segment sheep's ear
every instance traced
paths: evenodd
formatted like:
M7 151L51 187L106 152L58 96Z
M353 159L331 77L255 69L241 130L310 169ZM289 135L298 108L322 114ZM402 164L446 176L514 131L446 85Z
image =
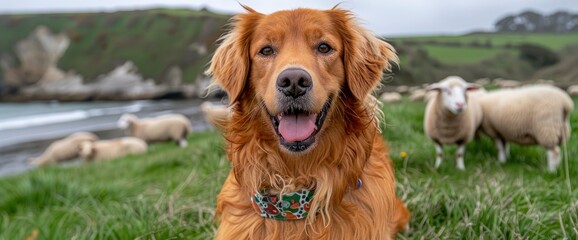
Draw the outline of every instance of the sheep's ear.
M384 70L391 70L391 63L397 64L398 58L393 47L367 30L359 26L354 19L353 15L349 11L335 8L328 11L343 40L343 56L345 68L346 84L349 89L355 98L363 102L365 98L380 82Z
M249 53L250 41L254 26L257 21L262 15L251 9L242 5L249 13L236 15L232 20L231 24L232 28L227 34L222 37L222 42L216 51L212 58L210 67L206 72L206 74L213 77L213 84L218 85L227 92L229 99L229 105L237 101L245 86L249 76L248 76L250 65Z
M474 83L468 83L466 87L466 91L477 90L481 88L482 88L482 86L478 84Z
M442 88L439 84L435 83L430 85L426 88L426 91L441 91L442 89Z

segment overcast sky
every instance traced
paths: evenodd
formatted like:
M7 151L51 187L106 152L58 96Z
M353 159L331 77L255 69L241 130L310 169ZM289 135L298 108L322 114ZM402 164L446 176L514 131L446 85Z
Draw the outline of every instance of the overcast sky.
M19 13L97 11L108 11L134 9L142 9L154 7L180 7L195 8L206 7L213 11L224 13L234 13L243 11L238 2L245 4L260 12L269 13L277 10L301 7L324 9L330 8L341 1L342 8L352 10L366 27L381 35L388 36L418 35L425 34L461 34L476 30L491 30L496 20L509 14L516 14L526 10L532 10L547 14L562 10L573 12L578 12L578 0L398 0L394 1L388 0L228 0L108 0L91 1L70 0L0 0L0 13Z

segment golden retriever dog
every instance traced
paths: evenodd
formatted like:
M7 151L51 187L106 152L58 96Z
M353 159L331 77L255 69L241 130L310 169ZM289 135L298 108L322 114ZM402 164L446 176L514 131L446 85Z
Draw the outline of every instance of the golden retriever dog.
M390 239L406 228L410 217L409 212L396 196L394 173L388 150L379 131L379 111L376 100L370 94L379 83L384 70L390 70L391 64L398 61L393 47L358 25L350 12L336 8L324 11L308 9L281 11L267 15L259 13L248 7L243 7L248 11L233 18L230 32L224 36L207 72L214 77L214 82L227 92L231 109L230 119L223 129L227 144L226 153L233 166L217 198L217 218L219 225L215 239Z

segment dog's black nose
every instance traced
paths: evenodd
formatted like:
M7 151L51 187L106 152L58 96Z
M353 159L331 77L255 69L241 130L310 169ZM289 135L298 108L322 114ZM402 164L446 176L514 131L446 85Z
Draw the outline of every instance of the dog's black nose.
M276 82L278 90L282 92L286 96L296 98L303 95L312 88L312 82L310 74L306 71L302 69L298 68L290 68L281 72L278 77Z

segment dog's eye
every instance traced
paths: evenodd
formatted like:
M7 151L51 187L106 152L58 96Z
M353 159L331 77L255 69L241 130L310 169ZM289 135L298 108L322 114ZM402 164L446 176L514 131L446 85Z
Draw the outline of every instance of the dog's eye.
M321 43L317 48L317 51L321 53L329 53L332 49L330 45L329 47L329 45L325 43Z
M271 47L266 47L262 48L259 52L259 54L265 56L269 56L274 54L274 49Z

